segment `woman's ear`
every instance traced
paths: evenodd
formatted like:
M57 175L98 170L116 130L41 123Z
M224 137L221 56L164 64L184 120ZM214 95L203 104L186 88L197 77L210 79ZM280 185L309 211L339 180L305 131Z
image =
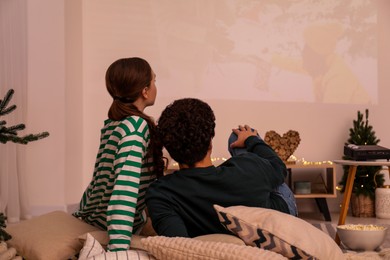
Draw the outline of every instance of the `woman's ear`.
M142 95L146 100L148 97L148 93L149 87L145 87L142 91Z

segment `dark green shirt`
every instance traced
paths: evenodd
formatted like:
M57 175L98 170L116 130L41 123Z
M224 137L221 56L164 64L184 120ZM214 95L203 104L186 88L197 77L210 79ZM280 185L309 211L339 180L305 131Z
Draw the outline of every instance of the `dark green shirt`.
M146 201L148 209L154 228L159 235L170 236L193 237L207 234L220 233L229 233L220 223L212 205L216 204L225 207L240 205L274 209L282 212L289 213L287 204L281 197L273 192L275 188L283 183L286 175L286 166L273 150L261 140L255 137L249 137L245 142L248 152L238 156L234 156L217 167L195 168L178 170L171 174L163 177L151 184L147 192Z

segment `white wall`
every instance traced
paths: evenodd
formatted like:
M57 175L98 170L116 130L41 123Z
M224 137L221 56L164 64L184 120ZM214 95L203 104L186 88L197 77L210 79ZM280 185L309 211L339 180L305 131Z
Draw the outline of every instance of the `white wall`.
M64 180L66 175L65 170L65 107L65 64L64 1L36 0L27 2L28 46L27 48L28 72L27 117L26 126L29 132L34 133L44 131L50 132L50 137L28 145L26 155L26 165L29 200L32 206L32 214L36 214L56 208L63 209L65 204L65 194Z
M121 56L130 56L127 49L98 49L102 44L98 36L100 27L105 26L90 10L100 4L102 8L112 1L44 0L35 0L28 3L28 90L28 118L26 124L31 132L48 130L51 134L49 138L29 145L27 150L28 190L33 211L37 214L57 208L63 208L67 205L77 203L92 174L95 156L98 147L99 131L106 116L110 100L104 85L104 73L110 63ZM377 105L343 105L299 103L277 103L248 101L245 107L234 101L225 101L207 100L213 108L217 118L216 136L214 140L214 157L228 157L226 149L227 137L231 129L239 124L247 123L255 127L262 133L273 129L281 134L291 129L299 131L302 140L294 156L311 161L318 161L340 159L343 151L343 144L347 140L350 128L358 110L364 111L367 107L370 111L370 121L383 146L390 147L390 125L387 121L390 105L387 100L390 95L390 76L386 65L390 62L390 54L387 49L390 43L390 37L387 32L390 21L390 2L384 0L380 2L379 55L379 99ZM172 100L165 98L158 98L155 106L145 111L156 118L162 110ZM300 207L309 210L317 210L313 201L299 201ZM337 211L341 196L337 199L327 199L332 211ZM151 62L153 67L154 56L149 54L141 55ZM111 6L105 15L115 15L115 7ZM157 85L159 91L164 91L164 85ZM342 174L341 167L338 176L340 180Z
M83 118L87 117L84 113L83 105L85 97L83 87L83 45L82 7L83 1L75 0L67 0L65 3L65 67L65 86L66 122L65 126L66 138L66 142L65 147L66 151L65 166L65 201L68 203L78 202L80 198L80 191L84 189L85 178L87 178L83 172L88 172L90 168L85 169L86 165L83 161L84 147L84 131Z

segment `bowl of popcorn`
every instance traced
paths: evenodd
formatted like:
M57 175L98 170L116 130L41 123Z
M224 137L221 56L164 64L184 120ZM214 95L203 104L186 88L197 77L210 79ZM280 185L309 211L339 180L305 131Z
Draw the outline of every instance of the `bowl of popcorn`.
M386 235L387 227L379 225L365 224L349 224L345 225L341 225L337 226L337 232L340 239L343 245L349 249L359 251L363 250L364 251L373 251L383 244Z

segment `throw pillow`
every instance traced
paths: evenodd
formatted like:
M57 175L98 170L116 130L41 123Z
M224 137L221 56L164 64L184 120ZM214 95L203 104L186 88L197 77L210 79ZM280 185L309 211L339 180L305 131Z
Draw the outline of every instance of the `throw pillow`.
M42 260L65 259L69 259L78 254L83 245L77 237L85 233L99 230L99 229L86 223L63 211L55 211L27 220L23 221L17 224L9 225L5 230L13 237L7 243L9 247L14 247L21 256L26 259L38 259Z
M89 234L95 239L96 239L103 248L106 249L109 242L109 238L108 233L107 231L100 230L98 231L94 231L86 233L78 237L80 241L84 244L87 238L88 233ZM132 237L131 242L130 249L138 249L143 250L142 244L141 243L141 239L145 236L137 235L133 234Z
M83 248L80 251L79 256L79 260L83 260L94 256L103 254L106 252L102 245L89 233L86 234L86 239L85 239Z
M216 211L220 220L221 224L234 234L240 237L246 244L273 251L291 259L331 259L336 260L345 258L341 250L332 238L306 221L285 213L270 209L241 206L234 206L226 208L217 205L213 205Z
M156 259L147 252L143 250L132 250L112 252L106 252L103 247L90 233L86 234L86 239L83 247L80 252L78 260L107 260L130 259L147 260L151 260Z
M207 234L209 235L205 235L194 237L194 239L204 241L219 242L230 243L240 245L245 245L244 241L238 237L233 235L223 234Z
M140 240L146 250L157 259L162 260L184 260L188 259L197 260L254 260L263 259L272 260L287 259L280 254L254 247L247 246L228 243L219 242L203 241L195 239L180 237L151 236Z

